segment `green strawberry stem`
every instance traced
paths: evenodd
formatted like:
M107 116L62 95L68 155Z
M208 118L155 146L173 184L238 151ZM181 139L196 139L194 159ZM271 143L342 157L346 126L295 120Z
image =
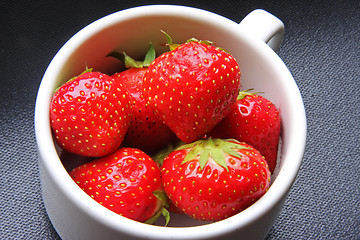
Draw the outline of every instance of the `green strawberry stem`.
M93 70L93 68L88 68L86 65L86 69L80 74L73 77L66 81L66 82L70 82L77 78L78 77L86 73L94 71ZM56 88L54 92L57 92L58 90L61 86L57 87L59 88Z
M182 164L192 160L198 156L199 156L199 164L201 169L203 169L210 157L219 165L223 167L229 172L225 159L225 153L226 153L235 157L241 158L241 155L234 149L247 149L247 147L242 146L239 141L233 139L229 139L209 138L207 139L203 139L187 144L183 145L175 150L181 150L191 148L191 149L183 160Z
M187 40L187 44L189 42L196 42L208 45L213 45L214 43L208 40L199 40L195 38L190 38L192 39Z
M164 159L174 150L178 147L184 144L185 143L180 140L174 144L170 144L165 148L161 150L154 155L153 154L152 159L156 162L161 166L162 166Z
M144 66L149 66L156 57L156 53L154 48L151 42L150 42L148 51L146 55L143 64L144 62Z
M162 215L165 217L165 226L167 226L170 220L170 214L166 208L169 208L168 200L166 195L164 191L160 191L154 191L153 194L161 201L163 205L157 213L146 221L145 223L150 224L152 224L156 222L158 218Z
M162 30L160 31L166 36L168 44L167 44L169 47L171 51L175 49L176 48L182 44L174 44L172 39L169 34ZM213 45L213 42L206 40L199 40L195 38L192 38L187 40L187 44L189 42L196 42L208 45Z
M169 34L168 35L165 31L161 30L162 33L166 36L168 44L166 45L169 46L170 50L171 51L172 51L178 47L179 46L181 45L179 44L174 44L172 39Z
M262 92L250 92L248 91L252 91L255 89L253 88L249 88L251 89L247 89L243 91L239 92L239 94L237 98L237 100L240 100L246 97L246 96L253 95L261 93L264 93Z
M169 34L162 30L160 31L166 36L168 44L166 45L169 46L170 51L172 51L181 45L182 44L177 44L173 43L173 41ZM191 38L186 41L186 43L193 42L195 42L208 45L214 45L214 42L207 40L199 40L195 38ZM217 49L223 50L221 51L227 52L229 52L222 48L217 47L219 48Z
M147 53L143 61L137 61L132 58L125 53L126 52L121 53L117 52L112 52L107 55L108 56L113 57L123 62L124 63L126 68L141 68L148 67L151 63L156 57L156 52L151 42L149 45L149 47Z
M158 190L159 191L154 191L153 193L156 197L157 198L162 202L164 206L168 208L169 206L167 196L164 191Z
M82 73L77 76L75 76L68 80L69 81L71 81L80 76L86 73L94 71L93 70L93 68L88 68L86 65L86 68Z

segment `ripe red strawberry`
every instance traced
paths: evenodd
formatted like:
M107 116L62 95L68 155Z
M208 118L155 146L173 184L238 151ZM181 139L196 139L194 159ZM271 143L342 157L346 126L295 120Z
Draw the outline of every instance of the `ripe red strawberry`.
M253 146L260 151L267 161L271 172L273 172L277 163L277 157L280 134L280 129L281 121L279 112L274 104L262 96L245 91L240 93L237 102L232 108L230 112L222 122L216 126L210 134L211 137L228 138L233 138L247 143Z
M124 145L141 149L147 153L152 154L165 147L176 139L176 135L160 120L158 116L155 115L151 107L147 103L147 102L143 96L142 90L143 77L148 68L131 68L127 70L113 75L115 81L123 84L123 85L129 92L132 104L132 113L133 117L124 140Z
M110 76L99 72L86 72L70 80L58 89L54 95L51 104L50 117L51 125L56 141L63 149L76 154L93 157L99 157L107 155L113 152L119 147L122 142L130 122L130 100L127 92L121 85L116 83Z
M161 183L161 177L160 170L155 162L146 154L140 150L131 148L122 148L110 155L84 164L71 171L70 175L82 190L100 204L116 213L128 218L141 222L154 221L161 211L163 204L159 197L163 191Z
M156 58L149 67L145 75L143 84L144 90L144 95L148 102L155 112L174 133L183 141L188 143L201 138L226 116L230 110L230 106L234 104L239 91L240 83L240 70L236 61L231 55L216 47L202 42L192 40L177 47L173 50L165 53Z
M132 104L132 111L133 117L127 133L124 140L124 145L141 149L147 153L152 154L165 147L170 143L176 140L176 136L162 121L159 117L155 115L152 109L148 104L142 93L143 87L143 81L144 75L147 70L147 68L155 58L155 51L151 43L149 49L143 62L136 61L124 53L121 54L114 52L109 55L124 61L126 67L130 69L113 75L114 81L121 83L129 92Z
M164 189L170 200L180 209L186 214L196 219L208 221L217 221L231 216L250 206L268 190L270 182L270 173L266 162L261 154L250 145L233 140L226 140L209 138L205 140L199 140L193 143L184 145L171 153L166 157L162 166L162 176Z

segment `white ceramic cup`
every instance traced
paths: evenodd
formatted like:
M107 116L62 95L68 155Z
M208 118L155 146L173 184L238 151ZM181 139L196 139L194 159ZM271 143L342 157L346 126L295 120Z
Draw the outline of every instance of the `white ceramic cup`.
M40 175L43 199L52 224L63 239L218 239L262 239L268 234L298 173L305 149L306 123L304 107L300 93L292 76L275 51L279 47L284 31L283 22L264 10L254 10L239 24L216 14L188 7L163 5L153 5L134 8L114 13L98 20L84 28L71 38L59 51L49 65L44 75L38 92L35 111L35 130L38 149ZM150 40L159 54L168 49L164 45L166 40L160 29L170 34L175 42L180 43L192 37L203 40L210 40L230 52L237 60L241 68L243 89L254 88L258 91L264 92L264 96L270 99L280 109L282 121L282 141L278 166L274 174L270 189L264 196L246 210L224 220L213 223L204 223L174 214L168 227L139 223L120 216L100 205L83 192L69 176L60 159L52 137L49 119L49 106L54 90L68 79L82 72L86 66L92 67L96 70L111 73L119 66L119 62L105 55L115 50L125 50L129 56L140 57L146 52Z

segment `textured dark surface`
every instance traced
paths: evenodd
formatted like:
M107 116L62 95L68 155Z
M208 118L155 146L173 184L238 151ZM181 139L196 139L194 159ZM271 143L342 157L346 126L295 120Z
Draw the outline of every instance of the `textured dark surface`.
M279 54L292 73L300 89L306 108L308 124L307 146L301 170L282 211L268 235L268 239L360 239L360 146L359 142L360 74L360 2L356 0L270 1L245 0L241 1L124 1L6 1L0 2L0 61L1 65L0 92L0 182L1 206L0 239L59 239L48 218L41 197L33 123L34 106L38 87L48 64L59 49L71 36L88 24L99 18L116 11L140 5L165 3L191 6L205 9L219 14L238 22L251 11L257 8L265 9L280 18L285 23L286 33Z

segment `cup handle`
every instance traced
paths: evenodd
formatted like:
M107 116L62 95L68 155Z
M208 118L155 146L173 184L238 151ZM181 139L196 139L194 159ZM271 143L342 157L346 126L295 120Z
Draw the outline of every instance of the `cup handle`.
M247 15L239 24L239 28L243 31L264 42L271 47L274 51L278 50L284 35L284 25L282 21L270 13L264 10L260 9L256 9Z

